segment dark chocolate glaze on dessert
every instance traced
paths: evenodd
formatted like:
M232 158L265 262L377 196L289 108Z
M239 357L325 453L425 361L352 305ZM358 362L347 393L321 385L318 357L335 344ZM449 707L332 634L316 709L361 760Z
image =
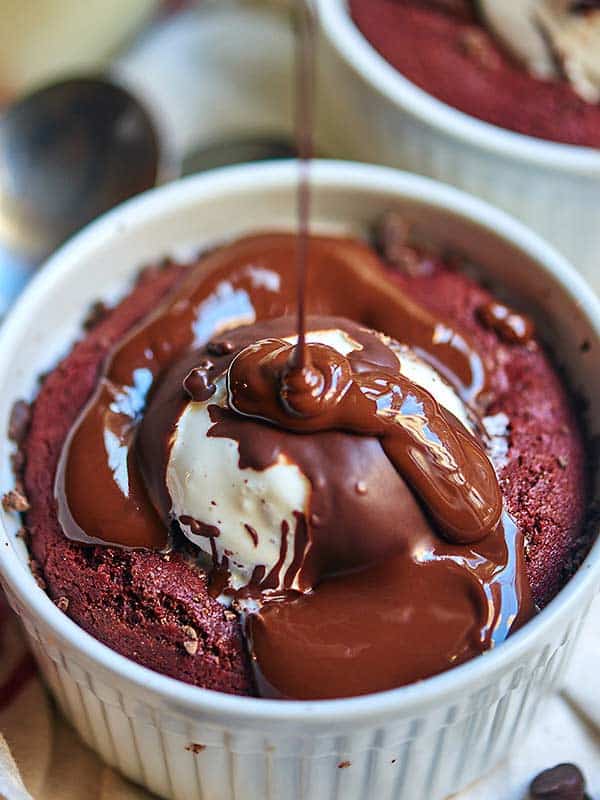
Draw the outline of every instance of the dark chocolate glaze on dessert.
M292 346L280 339L296 332L293 316L296 236L274 233L241 240L207 255L163 305L116 348L106 363L98 388L66 441L55 484L60 520L67 535L77 540L147 548L166 547L170 509L165 480L170 434L189 396L210 400L215 377L227 371L231 408L209 407L214 425L209 434L237 440L241 466L262 469L273 463L280 447L290 453L315 488L309 520L298 514L296 531L284 531L281 547L295 546L294 568L302 575L301 589L274 592L279 575L256 574L248 592L260 595L261 611L247 616L246 632L258 685L265 695L302 698L346 696L389 688L445 670L494 646L533 614L520 532L503 509L497 479L480 443L426 392L399 377L393 351L367 328L375 327L410 345L451 382L461 396L475 407L478 394L486 387L486 374L477 351L444 321L415 304L389 278L374 252L356 240L315 237L310 240L307 307L321 316L309 323L345 328L364 348L345 359L324 346L307 345L305 367L295 365ZM383 422L374 412L378 402L401 416L403 402L412 406L412 418L441 442L441 449L398 422ZM337 634L313 624L321 616L338 622ZM338 401L328 405L326 388L334 377ZM412 450L425 469L416 469L406 454ZM215 587L227 564L215 564ZM445 458L456 467L443 471ZM323 314L345 317L326 321ZM219 529L202 534L214 539Z

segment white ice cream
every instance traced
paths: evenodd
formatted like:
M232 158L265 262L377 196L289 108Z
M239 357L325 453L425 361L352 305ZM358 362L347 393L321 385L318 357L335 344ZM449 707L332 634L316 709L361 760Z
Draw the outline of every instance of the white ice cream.
M208 409L210 405L225 406L227 401L224 376L218 381L216 393L206 402L189 402L181 416L175 432L166 474L167 485L172 501L172 515L180 521L184 534L203 551L212 556L214 546L219 563L226 554L229 562L231 588L238 589L248 584L256 566L265 566L265 576L278 564L282 550L282 536L287 535L287 555L277 574L281 581L293 559L297 513L308 513L312 487L306 475L283 453L276 463L264 470L240 469L238 443L231 439L206 436L212 425ZM402 374L431 393L467 427L471 427L466 407L452 388L437 372L407 348L393 345L392 349L397 353ZM344 356L360 347L347 333L338 329L309 332L306 340L330 345ZM181 524L181 517L187 517L219 529L220 535L212 539L192 533L189 525Z

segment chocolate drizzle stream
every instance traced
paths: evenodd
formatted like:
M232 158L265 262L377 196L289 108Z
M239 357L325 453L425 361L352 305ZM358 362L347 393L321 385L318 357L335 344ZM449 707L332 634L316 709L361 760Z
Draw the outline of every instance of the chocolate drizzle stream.
M218 555L228 532L186 514L178 520L206 543L212 562L211 591L243 606L250 598L256 605L243 621L260 694L294 698L343 697L396 687L446 670L500 643L534 614L525 568L522 536L504 508L498 481L481 441L425 390L402 375L402 350L377 330L406 345L446 379L474 413L487 381L482 359L466 337L407 297L371 248L357 240L309 235L312 80L314 67L314 19L309 5L301 3L298 65L299 233L254 235L217 249L200 259L166 300L116 347L107 360L96 390L66 440L57 471L55 491L60 522L67 536L82 543L165 549L172 520L166 473L177 422L188 403L205 403L212 423L207 436L234 440L239 452L239 469L266 470L283 454L309 479L311 507L294 511L295 524L282 520L279 561L269 570L258 564L247 586L234 592L228 584L228 550ZM356 346L344 356L330 346L306 342L307 330L343 331ZM510 331L525 338L530 331L494 314L492 323L510 324ZM245 534L258 549L262 532L245 523ZM214 399L219 381L227 387L227 403L220 406Z
M313 104L316 60L315 45L315 22L314 13L309 0L299 2L297 47L296 52L296 131L299 171L297 204L298 208L297 275L298 284L297 315L298 338L289 363L290 370L301 370L310 364L306 347L306 285L308 262L308 251L310 244L310 166L313 150Z

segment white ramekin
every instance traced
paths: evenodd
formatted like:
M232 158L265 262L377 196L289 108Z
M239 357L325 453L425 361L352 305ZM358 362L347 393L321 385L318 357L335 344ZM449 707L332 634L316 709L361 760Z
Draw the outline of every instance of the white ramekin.
M600 544L596 544L583 566L557 598L533 621L495 651L424 683L361 698L320 702L285 702L233 697L189 686L145 669L108 649L75 625L38 588L28 568L24 544L15 535L18 523L13 514L3 514L0 535L0 579L23 623L41 670L64 712L88 744L128 776L165 798L216 800L439 800L491 769L525 734L537 705L562 676L600 577ZM31 284L0 332L0 428L5 431L13 400L34 395L37 376L67 351L92 300L122 293L142 263L245 231L294 225L296 168L292 162L225 169L155 190L106 215L61 249ZM591 433L600 431L600 373L592 368L600 348L600 303L562 256L518 223L480 201L429 180L374 166L321 162L314 165L314 217L319 228L365 233L375 218L390 207L400 210L430 237L480 263L486 281L499 284L532 313L575 387L589 402ZM11 487L8 442L0 440L0 482L3 489Z
M443 103L419 88L396 70L374 49L353 23L345 0L316 0L320 14L322 37L320 81L321 99L320 127L323 147L341 157L395 166L442 180L479 196L510 212L542 234L564 252L600 291L600 150L554 143L508 131L465 114Z

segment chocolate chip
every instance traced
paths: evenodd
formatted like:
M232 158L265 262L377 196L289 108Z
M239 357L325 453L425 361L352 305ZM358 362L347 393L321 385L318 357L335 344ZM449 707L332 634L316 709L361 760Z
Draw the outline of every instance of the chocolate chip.
M537 776L530 785L530 794L531 800L584 800L585 794L585 781L582 773L576 765L565 763L544 771Z
M24 493L16 487L15 489L5 493L2 499L2 508L6 511L24 512L29 510L30 505Z
M31 407L25 400L17 400L12 407L8 427L8 436L10 440L18 444L22 442L28 431L31 419Z

